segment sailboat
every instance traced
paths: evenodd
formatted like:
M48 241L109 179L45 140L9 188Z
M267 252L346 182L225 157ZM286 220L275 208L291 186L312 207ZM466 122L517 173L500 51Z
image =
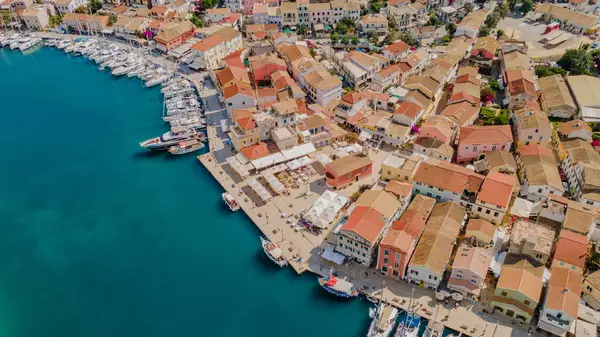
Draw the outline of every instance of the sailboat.
M383 302L381 297L383 296L383 288L381 291L379 302L376 308L369 308L369 315L372 319L367 335L367 337L388 337L393 328L395 324L396 318L398 314L398 310L394 307Z
M412 310L412 301L414 297L414 287L411 296L411 300L409 303L408 309L406 312L406 316L404 320L400 322L396 331L395 337L417 337L421 322L421 317Z

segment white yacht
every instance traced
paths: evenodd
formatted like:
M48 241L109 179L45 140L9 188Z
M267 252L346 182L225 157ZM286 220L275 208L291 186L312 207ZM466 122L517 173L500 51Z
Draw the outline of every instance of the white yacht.
M63 50L67 47L71 45L71 40L65 39L66 40L62 40L57 44L57 48L61 50Z
M26 42L19 46L20 51L22 52L35 46L40 44L42 41L42 39L40 38L34 38Z
M159 75L145 82L145 86L147 87L151 87L159 84L165 81L169 78L169 75Z
M15 33L10 36L5 38L1 43L2 47L8 46L21 37L21 35L17 33Z
M186 127L173 127L170 131L165 133L161 136L144 141L140 143L140 146L152 150L166 150L170 147L178 144L179 142L191 139L197 136L197 131Z
M27 36L20 37L20 38L12 42L9 47L13 50L18 48L22 45L32 40L32 37L27 35Z

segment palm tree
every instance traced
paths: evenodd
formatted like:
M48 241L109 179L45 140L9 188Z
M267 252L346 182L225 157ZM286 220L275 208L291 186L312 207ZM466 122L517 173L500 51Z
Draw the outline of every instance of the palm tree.
M295 32L299 35L305 35L307 33L307 29L306 25L299 25L297 31Z

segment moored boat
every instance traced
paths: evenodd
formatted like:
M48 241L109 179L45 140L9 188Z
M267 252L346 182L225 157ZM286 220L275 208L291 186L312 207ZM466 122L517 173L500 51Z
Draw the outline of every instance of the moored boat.
M204 148L204 144L198 140L196 139L190 139L192 140L188 140L181 142L175 146L170 147L168 150L169 153L172 154L176 155L185 154L200 150L200 149Z
M345 280L337 278L332 273L327 277L322 277L318 279L319 284L327 291L337 296L348 298L358 296L358 291L354 288L353 284Z
M421 322L421 317L415 313L407 312L404 320L400 322L396 331L395 337L417 337L419 329Z
M366 337L387 337L393 329L398 312L398 310L392 306L380 303L377 308L370 309L371 318L373 319Z
M236 211L240 209L240 207L231 194L230 194L226 192L222 194L222 198L223 200L227 205L230 209L230 210L235 212Z
M173 127L170 131L165 133L159 137L154 138L141 142L139 146L152 150L166 150L170 147L178 144L179 142L191 139L197 136L197 130L184 127Z
M265 238L261 237L261 243L263 250L269 259L282 268L288 264L286 260L283 256L283 254L280 247L274 243Z

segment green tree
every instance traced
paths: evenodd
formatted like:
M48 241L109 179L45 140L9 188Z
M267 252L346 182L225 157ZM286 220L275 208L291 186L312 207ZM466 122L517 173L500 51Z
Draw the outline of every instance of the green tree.
M50 17L49 20L49 26L53 28L57 27L61 25L63 20L63 16L59 13L55 15Z
M335 32L330 35L330 39L332 43L333 44L337 44L337 43L339 40L339 35Z
M525 15L533 9L533 4L532 0L522 0L522 3L520 8L520 12L524 15Z
M557 63L564 69L569 72L573 75L586 75L590 74L590 70L593 66L594 62L592 56L587 51L579 49L568 49L567 51L561 58Z
M345 45L347 45L349 43L350 39L348 36L343 36L341 39L341 43Z
M192 18L189 20L198 28L202 28L206 26L206 25L205 21L201 18L198 12L194 12L192 15Z
M471 13L469 12L473 11L473 4L469 2L470 3L466 3L463 8L466 12L467 13Z
M562 68L558 67L552 67L544 66L538 65L540 66L535 66L535 73L539 79L540 78L550 76L558 74L563 76L566 75L566 71Z
M299 35L303 35L307 34L308 30L306 25L299 25L296 32Z
M369 31L367 34L369 41L376 43L378 39L377 33L374 31Z
M508 0L508 5L510 10L513 11L514 11L517 4L518 4L518 0Z
M496 26L500 20L501 19L499 14L495 12L493 12L486 18L485 22L484 22L487 27L492 28L496 27Z
M116 14L112 13L109 14L108 24L111 26L115 23L117 22L118 18L118 16Z
M478 37L484 37L489 35L491 31L492 30L488 27L484 26L479 31Z
M498 29L496 33L497 39L499 39L504 35L504 31L500 29Z
M502 2L502 4L501 5L496 7L495 12L496 10L501 14L502 18L505 18L510 12L510 8L507 2Z
M500 89L500 87L497 81L493 79L490 79L489 84L490 89L495 92L498 92Z
M414 47L419 47L420 45L419 41L418 41L409 33L401 33L399 37L400 40L408 44L409 46Z
M82 5L83 6L80 6L75 9L75 13L82 14L88 14L88 10L86 6Z
M102 2L99 0L90 0L89 5L89 9L90 9L92 13L96 13L98 10L102 9Z
M351 43L354 45L356 45L360 43L360 39L358 37L354 36L353 38L352 36Z
M447 32L450 36L453 36L456 31L456 24L452 22L448 22L445 27Z
M430 15L428 23L429 26L435 26L436 28L441 26L443 24L441 20L434 14Z

